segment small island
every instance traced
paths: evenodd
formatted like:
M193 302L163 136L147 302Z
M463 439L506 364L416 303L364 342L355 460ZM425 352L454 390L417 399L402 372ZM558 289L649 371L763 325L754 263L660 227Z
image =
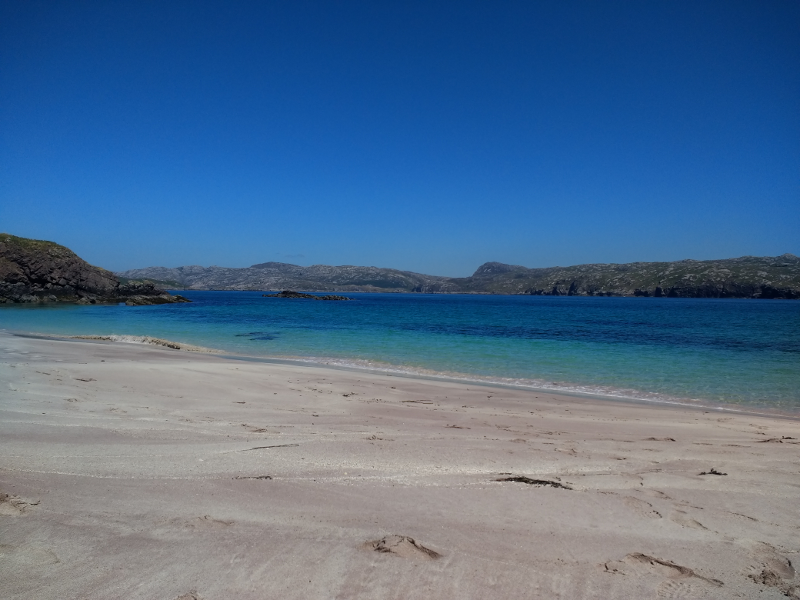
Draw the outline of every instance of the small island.
M332 301L345 301L352 300L352 298L336 295L327 295L321 296L288 290L287 290L274 294L263 294L262 297L273 298L305 299Z

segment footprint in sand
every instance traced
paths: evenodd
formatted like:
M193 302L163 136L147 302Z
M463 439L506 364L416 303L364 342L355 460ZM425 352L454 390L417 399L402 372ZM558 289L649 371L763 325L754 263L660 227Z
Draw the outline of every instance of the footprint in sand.
M652 519L659 519L663 517L650 503L633 497L628 496L623 499L624 504L636 514L642 517Z
M420 544L410 537L397 535L390 535L378 540L367 542L364 546L369 550L384 553L388 553L405 558L427 560L431 560L440 558L441 554Z
M52 551L46 548L28 545L22 546L0 545L0 562L10 567L20 569L26 569L40 567L59 563L60 561L56 554Z
M25 514L29 509L29 508L38 504L38 502L28 502L18 497L9 495L9 494L0 492L0 515L11 516L19 516Z
M610 561L604 564L606 571L628 575L651 575L669 578L671 580L690 580L689 584L702 582L715 587L720 587L724 584L718 580L701 576L691 569L666 560L640 553L627 554L621 561Z
M641 493L655 498L667 500L672 500L672 498L663 492L655 489L649 489L645 488L638 491Z
M778 587L788 595L792 590L787 581L795 578L795 570L791 562L783 556L772 546L766 543L747 540L744 544L750 552L753 559L749 566L747 576L756 583L770 587Z
M685 511L677 510L669 517L672 521L684 527L691 528L699 530L708 531L706 527L699 522L691 518Z
M235 522L231 520L222 520L213 518L209 514L201 517L198 517L190 522L186 523L186 527L205 529L211 529L231 526Z
M259 427L243 423L242 426L248 429L249 432L256 433L267 433L269 432L268 428L264 427Z
M700 586L694 585L686 581L682 581L668 580L660 584L655 592L659 598L676 599L697 599L707 597L707 590Z

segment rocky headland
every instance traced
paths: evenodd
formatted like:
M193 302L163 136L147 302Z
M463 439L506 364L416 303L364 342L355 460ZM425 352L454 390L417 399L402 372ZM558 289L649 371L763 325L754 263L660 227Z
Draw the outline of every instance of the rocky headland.
M646 297L800 299L800 258L790 253L775 257L745 257L707 261L687 260L668 262L640 262L624 264L588 264L565 267L534 268L493 262L484 263L469 277L453 278L373 267L315 265L308 267L272 262L239 268L189 266L176 268L154 267L126 271L118 274L130 278L153 280L172 287L199 290L253 290L296 289L321 292L396 292L514 294L565 296L635 296Z
M183 296L172 295L148 281L126 281L122 284L119 277L104 269L90 265L66 247L52 242L28 239L6 234L0 234L0 303L33 303L66 302L86 304L124 303L128 305L141 305L188 302Z
M800 299L800 258L791 254L775 257L743 257L730 259L699 261L689 259L675 262L640 262L624 264L592 264L534 269L492 262L484 264L469 278L453 280L464 291L561 296L637 296L644 297Z

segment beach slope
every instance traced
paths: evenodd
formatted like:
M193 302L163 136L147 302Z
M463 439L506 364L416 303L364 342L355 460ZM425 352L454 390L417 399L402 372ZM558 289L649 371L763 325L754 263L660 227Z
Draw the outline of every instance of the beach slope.
M793 567L800 562L800 423L789 419L561 396L554 394L296 365L246 361L145 345L94 340L48 340L0 333L0 579L4 599L132 599L513 598L800 598L800 579Z

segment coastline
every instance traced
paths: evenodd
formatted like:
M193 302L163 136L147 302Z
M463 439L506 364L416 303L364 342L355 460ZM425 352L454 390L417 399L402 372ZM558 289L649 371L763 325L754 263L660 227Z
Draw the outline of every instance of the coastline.
M792 410L764 405L747 405L702 399L683 398L659 393L625 389L615 389L601 386L585 386L565 384L540 385L535 381L461 373L449 373L384 363L377 365L378 361L336 359L323 357L267 356L234 353L225 350L143 335L64 335L11 331L0 329L0 333L36 339L96 341L102 343L140 344L158 346L180 351L212 354L230 360L326 368L351 372L381 374L405 378L484 386L494 388L553 394L568 397L600 401L640 404L647 406L671 406L690 409L800 420L800 408ZM594 387L594 390L586 391L588 387Z
M198 598L368 598L637 597L772 598L800 597L800 581L791 565L800 553L796 499L800 476L796 468L800 423L790 419L683 407L572 396L542 391L175 350L158 346L74 339L69 341L0 334L0 459L0 528L3 538L0 578L16 598L177 598L191 592Z

